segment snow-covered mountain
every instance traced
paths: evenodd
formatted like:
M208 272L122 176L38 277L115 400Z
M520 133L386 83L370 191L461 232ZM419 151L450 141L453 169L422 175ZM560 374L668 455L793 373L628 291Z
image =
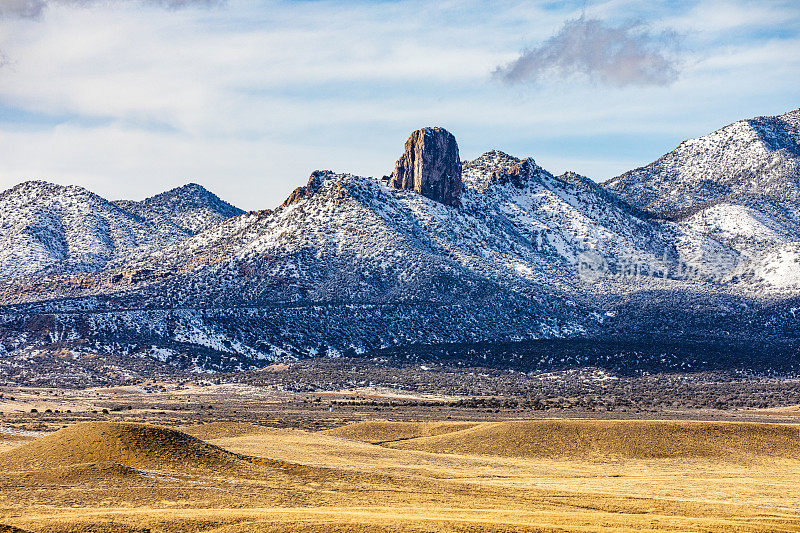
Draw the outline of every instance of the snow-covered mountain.
M157 225L167 226L174 225L189 234L195 234L228 218L242 214L242 210L224 201L203 187L195 183L190 183L138 202L126 200L115 201L114 204L127 211L152 222Z
M671 251L672 233L618 201L609 200L605 191L557 178L539 167L532 159L521 160L495 150L463 165L464 189L457 209L410 191L396 189L374 179L330 172L314 174L305 190L311 191L269 213L253 213L232 218L213 228L120 267L126 269L191 272L192 279L212 276L202 294L184 296L189 299L206 298L254 302L266 292L259 287L241 291L239 283L273 284L278 279L285 280L285 300L358 301L439 300L451 287L459 297L465 296L463 282L498 284L521 294L546 284L546 294L560 288L574 293L577 281L576 263L581 252L591 249L607 256L629 252L661 257Z
M86 272L100 270L110 261L140 247L162 246L186 236L176 226L158 227L120 208L84 188L73 186L61 186L39 181L29 181L16 186L0 194L0 277L7 278L45 272Z
M675 149L649 165L630 171L605 183L605 187L636 207L659 213L665 212L678 216L713 202L746 203L768 201L780 205L797 206L800 201L800 108L782 115L742 120L700 138L686 140Z
M82 187L57 185L41 181L27 181L0 194L0 280L32 275L97 272L115 261L123 260L135 254L146 254L183 239L210 225L241 212L199 186L192 184L162 194L141 202L110 202Z
M794 300L800 301L800 232L791 222L792 195L739 183L746 176L738 171L743 127L770 122L780 157L792 162L788 140L796 112L773 119L746 121L712 134L714 148L687 153L684 146L650 166L651 184L642 168L603 186L573 172L554 177L530 158L520 159L493 149L472 161L460 161L453 136L441 128L426 128L411 135L392 175L379 179L318 170L276 210L242 213L198 186L189 185L140 202L107 202L86 192L96 202L71 217L76 220L92 219L87 213L108 211L142 231L162 231L157 242L137 240L123 253L108 252L89 268L34 268L0 279L0 352L21 353L57 343L79 343L82 349L188 362L200 369L241 369L286 356L373 352L400 347L515 342L544 338L612 335L616 338L721 338L746 341L794 332ZM703 189L690 161L708 151L716 154L705 163L711 179L726 184L728 194L714 195L721 186ZM769 168L769 183L797 181L789 163ZM30 201L31 206L46 203L46 213L63 211L64 200ZM713 166L712 161L731 166L739 181ZM50 264L73 264L57 255ZM693 187L700 191L697 200L690 196Z
M754 290L800 290L800 264L796 261L800 254L800 108L779 116L742 120L702 137L685 141L674 150L651 164L626 173L605 183L604 187L639 208L656 212L664 218L675 221L682 230L703 234L734 249L740 256L739 285Z
M273 212L255 212L233 217L198 234L124 262L116 262L106 275L107 283L92 283L71 297L125 292L152 307L258 305L277 302L366 302L375 303L419 301L453 302L473 299L474 293L506 291L516 297L543 299L558 296L581 300L587 285L579 278L578 261L583 252L599 253L613 268L622 256L634 256L643 261L679 260L678 238L698 240L650 218L579 176L554 177L529 158L521 160L495 150L463 165L463 186L459 207L452 207L408 190L396 189L379 180L329 172L314 172L307 186ZM63 295L63 288L56 284L54 293L25 293L25 301Z

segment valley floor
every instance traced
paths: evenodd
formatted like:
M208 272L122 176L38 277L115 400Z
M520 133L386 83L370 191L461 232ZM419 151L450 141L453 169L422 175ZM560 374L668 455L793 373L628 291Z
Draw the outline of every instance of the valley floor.
M377 389L301 394L243 385L152 383L143 386L77 390L4 388L0 432L0 531L215 531L602 531L647 530L696 531L800 531L800 424L800 409L789 407L767 410L668 410L619 413L485 408L481 406L449 408L457 398Z

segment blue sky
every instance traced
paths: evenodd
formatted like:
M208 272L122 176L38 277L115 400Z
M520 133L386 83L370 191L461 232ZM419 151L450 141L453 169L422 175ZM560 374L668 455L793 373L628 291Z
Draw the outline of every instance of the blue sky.
M0 0L0 187L5 188L30 178L82 185L106 197L139 199L194 180L244 209L275 207L316 168L372 175L389 173L410 131L426 125L443 125L457 137L463 159L471 159L494 147L518 156L530 156L553 173L574 170L600 181L656 159L686 138L699 136L738 119L783 113L800 105L800 2L732 0L688 1L384 1L380 2L189 0Z

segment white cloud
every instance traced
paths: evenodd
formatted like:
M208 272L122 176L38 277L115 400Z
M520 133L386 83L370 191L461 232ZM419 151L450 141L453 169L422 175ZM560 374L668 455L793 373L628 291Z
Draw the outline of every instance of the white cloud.
M677 79L680 65L675 55L679 45L680 38L674 31L664 31L653 34L637 23L629 23L616 26L599 19L589 19L582 16L577 19L567 20L559 31L537 47L524 50L520 56L506 65L498 67L495 72L496 76L507 83L531 82L536 83L546 82L550 73L561 79L570 79L578 73L601 83L616 86L641 85L669 85Z
M514 60L523 44L555 34L565 20L579 15L573 10L514 0L497 1L489 10L483 3L432 3L419 0L392 2L249 2L234 0L217 9L166 10L133 0L103 1L88 9L65 2L51 3L39 18L0 19L0 46L10 61L0 72L0 187L33 177L83 184L106 196L140 198L193 179L247 210L275 206L316 167L378 176L390 170L409 131L425 125L443 125L455 133L466 158L495 147L603 179L626 161L643 165L659 151L621 146L622 156L590 141L607 135L658 136L667 151L685 137L700 135L737 118L784 111L797 106L798 89L792 75L800 66L796 40L713 44L730 33L731 19L688 19L693 7L676 13L659 3L659 20L647 20L656 33L671 26L688 35L683 75L668 89L657 86L628 86L609 91L578 80L543 84L535 92L491 81L493 67ZM612 0L590 7L587 16L617 21L641 15L630 1ZM563 139L563 148L553 153L552 138ZM758 22L769 27L769 15Z
M157 132L134 130L114 125L94 128L60 125L45 132L0 130L4 159L0 168L0 187L10 187L23 180L40 179L65 184L79 184L109 199L139 199L191 181L203 184L222 197L249 209L273 208L316 168L341 167L346 163L334 150L291 143L249 141L240 139L214 140ZM376 162L368 156L361 158L361 166ZM296 184L283 178L288 174L295 174ZM354 151L350 150L344 155L354 157Z
M90 7L100 4L101 0L1 0L0 5L0 18L40 19L50 6L57 6ZM113 3L121 4L126 2L172 9L179 9L198 6L204 7L219 4L222 0L117 0Z

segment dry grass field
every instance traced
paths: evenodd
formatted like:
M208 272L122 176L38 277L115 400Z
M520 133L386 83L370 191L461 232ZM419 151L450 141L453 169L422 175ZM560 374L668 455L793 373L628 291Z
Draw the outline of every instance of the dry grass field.
M256 531L800 531L800 427L789 424L692 421L554 420L479 422L415 422L365 421L322 431L265 427L251 422L223 421L175 427L112 421L79 422L45 435L2 433L0 460L0 531L95 531L99 532L192 531L235 532Z

